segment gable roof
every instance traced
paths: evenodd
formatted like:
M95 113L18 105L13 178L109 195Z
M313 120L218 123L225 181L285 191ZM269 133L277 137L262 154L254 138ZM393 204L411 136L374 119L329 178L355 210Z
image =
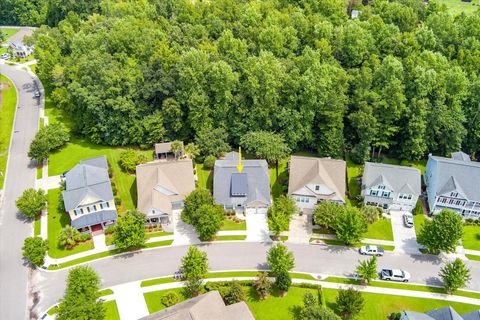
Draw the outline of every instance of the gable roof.
M409 311L404 311L401 313L401 317L400 320L434 320L433 318L424 313Z
M465 320L480 320L480 310L477 310L472 312L463 314L462 317Z
M475 161L471 161L469 156L462 152L457 152L452 154L451 158L429 155L428 162L435 162L437 166L434 166L431 173L437 177L431 181L435 184L430 186L435 193L435 195L441 195L455 190L464 196L469 200L480 201L480 191L478 188L478 182L480 179L480 163Z
M436 309L426 312L426 314L436 320L464 320L451 306L447 306L442 308Z
M365 162L364 173L362 179L362 188L370 188L379 184L382 184L389 188L396 193L403 193L408 191L411 195L418 196L421 192L421 173L419 169L411 167L369 162Z
M172 142L166 142L164 143L159 143L155 144L155 152L156 154L163 153L167 153L174 152L171 150L171 146ZM182 146L182 150L184 148L183 145L183 141L180 141Z
M332 199L345 201L346 167L346 161L327 158L321 158L297 156L292 156L289 165L289 181L288 194L317 195L327 196ZM318 194L306 187L306 186L312 184L321 186Z
M246 179L247 188L246 204L252 203L258 201L269 206L271 204L270 193L270 180L267 161L263 160L242 160L243 168L242 174L244 174L242 179ZM216 203L224 205L232 205L231 187L232 183L232 176L238 173L237 167L238 161L238 153L232 152L227 154L226 158L221 160L216 160L214 170L214 179L213 184L214 190L213 194Z
M183 159L169 162L155 161L137 166L136 170L138 195L137 208L143 213L147 215L154 209L158 210L169 215L172 211L172 202L182 201L190 193L195 189L195 181L193 171L193 164L191 159Z
M114 199L111 187L108 171L108 164L105 156L101 156L81 161L79 165L77 165L65 174L65 189L62 193L66 212L72 210L79 206L100 201L110 201Z
M85 227L102 223L108 221L117 219L117 214L116 210L102 210L91 213L82 215L71 221L72 227L79 229Z
M164 309L158 312L142 318L141 320L226 320L255 320L246 303L244 301L227 306L226 307L218 291L212 291Z

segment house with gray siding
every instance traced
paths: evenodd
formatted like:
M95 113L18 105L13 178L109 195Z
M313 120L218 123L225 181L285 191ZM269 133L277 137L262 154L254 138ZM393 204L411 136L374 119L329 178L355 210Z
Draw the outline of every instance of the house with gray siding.
M105 227L116 222L117 218L117 213L108 172L108 164L105 156L102 156L80 161L81 162L65 174L65 189L62 193L65 211L69 214L71 221L71 226L81 231L100 231Z
M267 208L271 205L269 172L266 160L242 160L243 169L240 173L237 168L239 154L236 152L231 152L226 155L225 159L216 160L214 168L213 189L213 193L214 199L217 204L223 205L226 210L235 210L244 211L245 209L252 208L258 209L263 208Z
M429 209L432 214L436 214L443 209L450 209L460 214L465 218L478 219L480 215L480 190L479 186L480 176L480 163L470 159L469 155L462 152L454 152L450 158L429 155L424 178L427 189Z
M362 179L361 195L364 199L365 204L379 207L385 210L390 210L412 211L414 208L421 192L421 173L419 169L403 166L378 163L366 162Z

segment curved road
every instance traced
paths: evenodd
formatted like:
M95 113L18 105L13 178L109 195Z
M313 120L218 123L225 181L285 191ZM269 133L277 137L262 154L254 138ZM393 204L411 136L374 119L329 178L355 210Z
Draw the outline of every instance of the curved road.
M3 200L0 204L0 309L1 319L26 319L30 317L27 311L27 298L30 294L27 286L30 269L25 267L21 252L24 238L30 236L32 232L31 222L25 221L16 210L15 201L25 189L34 186L36 171L35 167L30 161L27 155L29 145L38 128L39 108L43 101L34 97L35 86L32 77L26 72L8 65L0 65L0 73L11 79L17 90L17 106L14 127L11 140L9 157L4 188Z
M99 260L89 263L99 274L102 280L102 285L106 287L139 280L170 275L177 271L181 258L187 250L186 246L158 248ZM319 245L300 245L288 244L289 249L293 251L296 262L295 271L330 275L347 276L351 275L361 257L356 250L333 246ZM263 243L245 242L231 243L217 243L200 245L201 249L207 252L211 270L241 270L266 269L266 252L271 245ZM391 267L404 269L411 272L412 276L411 282L432 285L441 285L437 275L444 262L438 257L427 255L415 255L395 254L387 252L384 257L379 257L378 268ZM44 311L56 302L63 295L64 283L68 270L61 270L53 272L39 271L36 289L42 293L38 311ZM480 291L480 262L467 262L472 272L472 280L468 288Z

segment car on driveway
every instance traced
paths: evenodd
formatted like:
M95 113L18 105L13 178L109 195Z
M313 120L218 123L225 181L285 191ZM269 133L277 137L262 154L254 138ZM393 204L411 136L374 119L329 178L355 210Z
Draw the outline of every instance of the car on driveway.
M405 227L411 228L415 225L414 224L413 216L409 214L404 214L403 216L403 220Z
M404 282L408 282L411 277L411 276L408 272L398 269L382 269L380 273L380 279L382 280L391 281Z
M4 60L8 60L10 59L10 55L9 53L5 53L1 55L0 58Z
M39 90L35 90L34 95L36 97L40 97L41 94Z
M359 253L363 255L379 256L383 256L384 252L384 248L373 245L366 245L368 246L363 246L359 248Z

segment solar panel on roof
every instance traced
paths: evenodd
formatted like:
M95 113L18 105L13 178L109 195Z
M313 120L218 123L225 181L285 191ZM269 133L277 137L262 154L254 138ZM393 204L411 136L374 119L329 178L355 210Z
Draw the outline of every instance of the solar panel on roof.
M247 194L248 187L247 182L247 174L245 173L233 173L231 177L231 196L233 197L237 196L238 197L246 196Z

